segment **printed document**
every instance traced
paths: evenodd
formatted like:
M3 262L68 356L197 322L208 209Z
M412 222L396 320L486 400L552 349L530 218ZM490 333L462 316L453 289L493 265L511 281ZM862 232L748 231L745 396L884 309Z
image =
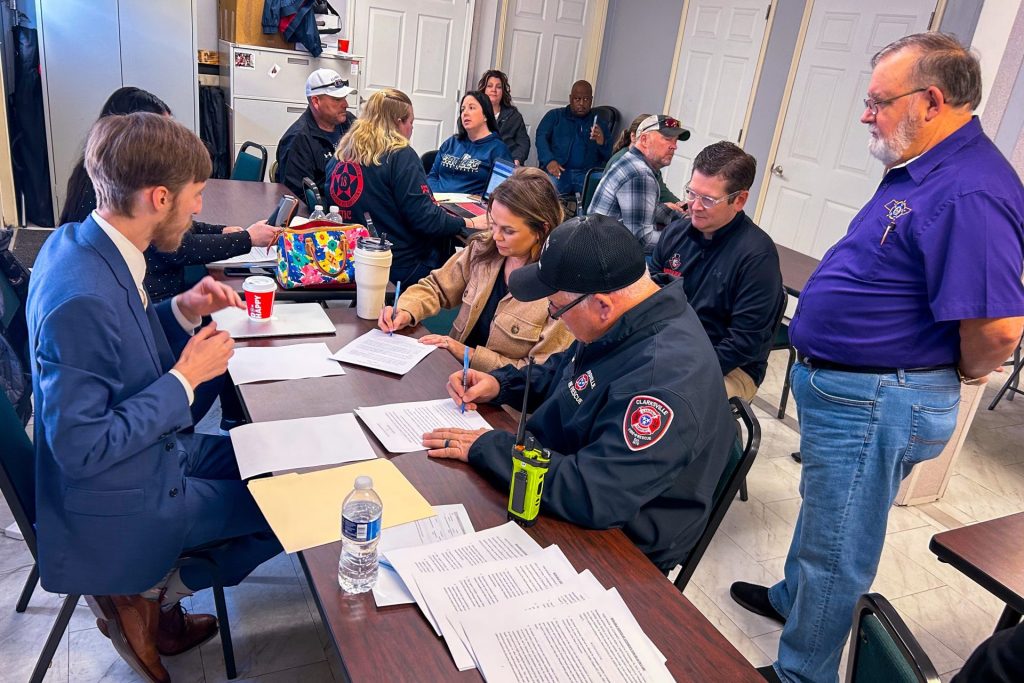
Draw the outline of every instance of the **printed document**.
M415 600L397 573L386 560L388 551L414 546L418 546L472 533L473 527L465 508L462 504L432 506L437 516L389 528L382 533L379 547L381 559L378 580L373 590L375 602L378 607L390 606L400 604L413 604Z
M464 621L463 626L481 674L490 683L517 683L523 681L535 681L547 683L587 683L598 680L614 683L653 683L674 681L671 675L643 633L632 619L615 606L588 600L579 603L525 611L503 613L498 620L491 614Z
M325 416L253 423L238 426L229 433L242 480L264 473L351 462L376 458L376 453L352 413Z
M557 546L551 546L546 549L525 557L495 561L448 572L442 575L429 577L419 582L424 601L440 628L458 669L462 671L474 668L473 658L458 636L457 619L460 614L479 607L489 607L492 619L502 616L507 612L508 602L513 600L512 609L519 609L522 602L534 594L549 588L564 587L577 583L579 575Z
M523 557L542 549L517 523L509 522L500 526L428 545L398 549L387 553L387 560L398 573L437 634L441 635L439 626L424 602L420 587L423 583L433 581L438 574L494 561Z
M336 360L347 363L367 367L401 375L405 374L434 350L434 346L419 343L415 338L399 334L390 335L378 329L374 329L350 342L332 356Z
M354 412L380 441L389 453L406 453L424 450L422 443L422 435L435 429L450 427L471 430L492 428L477 411L468 410L463 414L450 398L357 408Z
M296 379L340 375L346 374L339 363L331 358L331 351L323 342L272 347L235 347L233 356L228 360L228 369L235 385L264 381Z
M267 247L252 247L251 251L245 254L240 255L206 264L207 267L222 268L236 266L259 265L272 265L276 266L278 261L278 250L276 246L269 246Z

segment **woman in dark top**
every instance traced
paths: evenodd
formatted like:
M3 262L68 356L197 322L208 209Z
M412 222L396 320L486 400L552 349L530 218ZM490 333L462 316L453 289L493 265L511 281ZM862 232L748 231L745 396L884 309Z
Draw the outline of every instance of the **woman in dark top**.
M184 235L181 246L175 252L159 252L151 245L144 253L147 266L144 284L151 299L156 303L186 290L185 266L204 264L247 253L254 246L264 247L272 244L276 237L277 230L262 221L244 230L239 226L229 227L194 221L191 230ZM84 168L84 159L80 158L69 177L66 197L59 224L84 221L97 206L97 199L93 185ZM147 112L171 116L170 108L161 100L147 91L134 87L124 87L115 91L103 106L100 117L138 112Z
M517 108L512 105L508 78L501 70L491 70L485 71L478 84L477 89L485 93L491 103L498 127L498 133L511 152L512 160L518 165L524 164L530 153L530 139L522 116Z
M365 224L367 215L371 218L378 233L385 233L392 246L391 281L411 285L445 262L450 252L451 239L467 228L486 227L486 216L464 219L448 213L434 203L420 159L409 143L414 119L412 103L406 94L396 89L386 87L370 96L361 115L342 139L333 159L328 162L325 192L347 222Z

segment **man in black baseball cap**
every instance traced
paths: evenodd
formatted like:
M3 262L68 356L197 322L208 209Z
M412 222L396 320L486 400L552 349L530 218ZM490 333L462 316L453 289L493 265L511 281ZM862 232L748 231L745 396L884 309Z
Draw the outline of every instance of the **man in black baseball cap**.
M509 278L509 290L515 298L527 301L547 298L550 317L562 320L578 341L531 371L529 432L553 455L544 486L541 512L590 528L622 528L659 568L668 571L685 559L705 526L715 489L736 438L715 353L679 282L658 288L647 273L642 246L618 220L597 215L571 219L551 232L537 263L516 270ZM465 460L508 489L515 435L502 431L473 431L450 428L423 435L429 456ZM461 370L450 377L447 388L454 401L472 408L483 402L521 407L527 372L508 365L489 374L470 369L464 391Z

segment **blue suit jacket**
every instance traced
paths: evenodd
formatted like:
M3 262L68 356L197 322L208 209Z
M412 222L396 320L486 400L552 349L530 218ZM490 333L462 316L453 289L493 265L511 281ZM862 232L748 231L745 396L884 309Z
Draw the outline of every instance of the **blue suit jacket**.
M51 235L39 255L32 276L27 306L35 398L36 494L39 569L43 587L51 592L94 594L136 594L153 586L167 573L180 552L187 529L184 465L185 445L175 432L192 424L186 393L178 379L168 373L189 337L174 318L169 301L154 306L146 313L122 255L92 217L81 223L66 224Z

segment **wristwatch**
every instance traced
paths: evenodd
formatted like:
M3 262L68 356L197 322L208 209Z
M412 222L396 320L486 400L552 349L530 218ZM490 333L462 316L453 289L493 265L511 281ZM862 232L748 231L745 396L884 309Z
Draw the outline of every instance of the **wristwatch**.
M974 386L984 384L987 379L984 375L983 377L971 378L964 374L958 366L957 368L957 374L960 382L965 385Z

